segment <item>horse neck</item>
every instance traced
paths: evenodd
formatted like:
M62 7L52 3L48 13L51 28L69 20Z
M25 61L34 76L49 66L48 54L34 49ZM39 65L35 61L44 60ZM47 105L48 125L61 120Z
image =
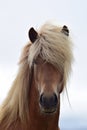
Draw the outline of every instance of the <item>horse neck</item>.
M30 92L29 103L29 125L28 123L29 127L29 130L54 130L52 129L56 130L60 130L58 128L59 117L60 105L60 103L58 109L56 113L52 115L46 115L41 113L40 111L39 102L38 104L39 100L39 96L38 91L36 88L34 81L33 81Z

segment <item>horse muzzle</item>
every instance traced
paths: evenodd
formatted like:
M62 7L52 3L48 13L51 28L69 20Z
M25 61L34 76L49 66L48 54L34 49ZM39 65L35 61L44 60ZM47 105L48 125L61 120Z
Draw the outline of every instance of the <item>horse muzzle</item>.
M52 96L47 96L43 93L42 95L41 93L40 99L40 103L41 111L44 113L50 114L56 112L57 109L58 99L56 94L50 95Z

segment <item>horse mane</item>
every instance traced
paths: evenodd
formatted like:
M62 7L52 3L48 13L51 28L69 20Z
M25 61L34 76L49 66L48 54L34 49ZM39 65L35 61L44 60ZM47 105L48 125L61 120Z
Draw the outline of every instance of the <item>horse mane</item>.
M63 75L63 82L64 86L66 86L66 82L68 78L71 71L71 64L73 59L72 50L72 43L69 37L68 37L64 34L61 31L62 28L55 25L50 24L46 24L42 26L42 27L38 32L38 37L34 44L28 43L24 48L20 59L19 66L18 74L17 75L9 92L7 97L0 108L0 123L4 121L4 127L7 128L15 121L19 118L21 121L22 122L26 122L27 118L28 120L29 112L29 95L28 97L29 91L29 79L31 67L34 59L35 59L39 56L46 61L50 63L58 69Z
M27 118L28 120L29 112L28 114L29 110L29 104L28 100L29 102L28 96L29 98L28 94L29 90L29 70L28 57L29 47L30 49L31 44L27 44L24 48L19 62L19 70L17 75L9 92L7 96L7 97L3 103L0 108L0 123L2 123L4 121L3 125L4 129L9 127L14 121L18 120L19 117L22 122L26 122Z

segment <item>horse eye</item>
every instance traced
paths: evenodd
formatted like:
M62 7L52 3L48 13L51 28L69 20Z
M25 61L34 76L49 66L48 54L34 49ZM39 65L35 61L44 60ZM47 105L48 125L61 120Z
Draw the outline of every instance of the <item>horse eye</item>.
M41 65L47 62L45 61L47 60L43 60L35 59L34 58L33 63L37 65Z
M32 61L35 62L33 63L37 65L38 63L38 61L37 60Z

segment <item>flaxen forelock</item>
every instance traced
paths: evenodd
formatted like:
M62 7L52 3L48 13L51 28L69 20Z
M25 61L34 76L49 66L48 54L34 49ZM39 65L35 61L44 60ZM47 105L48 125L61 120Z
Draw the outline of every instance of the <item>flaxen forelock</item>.
M55 66L64 76L64 83L66 86L66 81L69 76L71 69L71 65L73 60L72 49L72 43L69 37L62 33L61 30L62 28L57 26L45 24L40 30L38 34L39 34L38 38L35 42L35 43L31 45L29 52L28 60L29 62L30 67L31 67L33 60L34 59L35 59L40 55L42 59L43 59Z

